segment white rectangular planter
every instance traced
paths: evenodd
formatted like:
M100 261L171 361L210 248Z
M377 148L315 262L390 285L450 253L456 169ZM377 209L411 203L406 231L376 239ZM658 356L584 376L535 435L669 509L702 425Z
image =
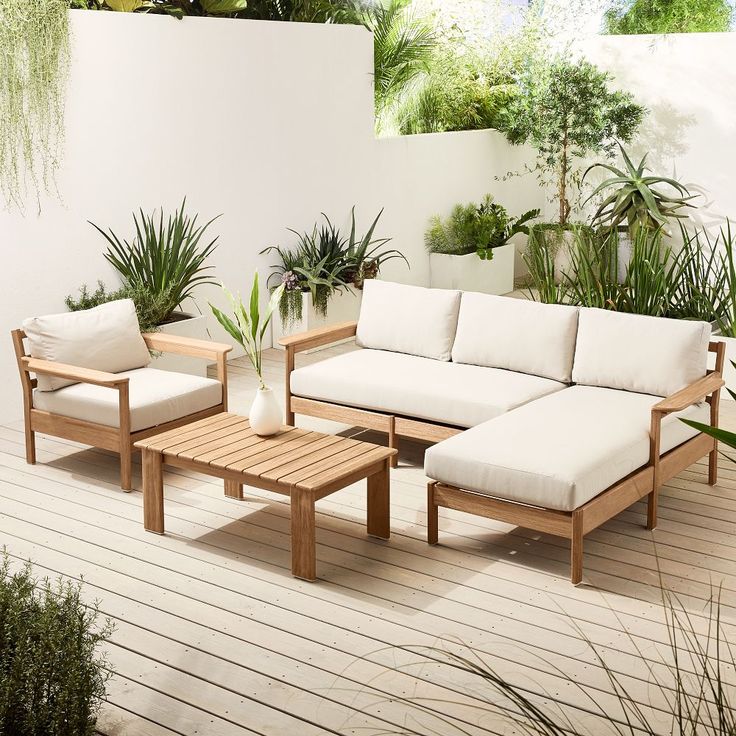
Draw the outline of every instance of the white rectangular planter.
M498 295L506 294L514 290L514 277L515 245L511 243L495 249L491 261L481 260L475 253L461 256L430 253L430 285L434 288L454 289Z
M156 369L189 374L203 377L207 376L208 361L198 358L166 353L153 358L150 367ZM211 339L207 331L205 316L181 313L177 312L184 319L178 319L160 326L159 332L163 334L206 340Z
M736 392L736 369L732 366L732 361L736 362L736 338L730 337L723 337L719 335L714 335L711 340L726 343L726 351L724 369L724 379L727 387ZM724 388L721 392L722 399L732 400L730 395Z
M352 292L345 290L332 296L328 302L326 318L317 313L313 306L311 292L302 292L302 319L288 326L282 323L278 311L274 314L272 324L272 344L274 348L283 349L277 342L281 337L296 334L317 328L324 327L346 321L357 321L359 316L362 297L362 291L353 288ZM324 348L316 348L305 352L314 352Z

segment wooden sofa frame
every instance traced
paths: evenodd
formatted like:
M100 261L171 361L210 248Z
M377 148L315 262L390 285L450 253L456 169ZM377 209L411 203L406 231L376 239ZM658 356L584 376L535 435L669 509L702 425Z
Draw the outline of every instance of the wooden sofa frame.
M702 433L664 454L660 454L661 422L666 415L680 411L705 399L710 404L710 424L718 426L720 394L725 356L725 344L711 341L708 351L715 354L715 370L709 370L706 376L656 404L651 411L650 458L647 464L572 512L555 511L496 498L433 481L428 482L428 543L438 544L438 507L466 512L571 540L571 581L575 584L582 582L583 560L583 542L586 535L647 495L647 529L654 529L657 523L658 495L660 486L708 454L709 458L708 484L713 485L717 482L718 441ZM356 334L357 323L349 322L283 338L279 342L286 348L286 424L293 424L296 413L333 420L388 433L390 447L397 448L397 437L401 435L431 442L438 442L464 430L459 428L293 396L290 389L290 374L294 370L296 353L350 338Z
M26 352L24 330L16 329L11 332L23 391L26 459L29 464L36 464L35 432L40 432L119 453L121 489L128 491L132 489L132 457L136 442L152 435L172 429L227 410L227 353L232 349L229 345L163 334L142 334L149 350L208 359L217 364L217 379L222 385L222 402L217 405L172 421L135 432L130 431L129 378L106 372L33 358ZM42 374L100 386L119 391L119 427L112 427L40 410L33 407L33 391L38 382L30 374Z

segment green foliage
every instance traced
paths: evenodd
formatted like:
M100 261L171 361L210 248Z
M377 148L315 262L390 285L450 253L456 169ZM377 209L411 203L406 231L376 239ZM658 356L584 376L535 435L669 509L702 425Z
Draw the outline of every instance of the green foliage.
M31 566L27 564L17 572L11 573L8 554L4 550L0 563L0 733L4 736L92 736L95 732L96 715L105 694L106 683L111 675L103 655L98 653L98 646L112 634L110 621L98 626L98 610L96 605L86 606L82 603L79 585L60 581L53 585L48 579L39 581L33 577Z
M203 225L197 225L197 215L191 218L185 213L186 199L180 208L165 220L162 208L157 219L155 212L147 216L142 210L133 214L135 236L132 241L122 240L111 230L107 232L90 222L103 235L109 246L104 258L121 274L124 285L133 289L141 288L157 298L165 299L167 303L167 313L164 322L184 300L192 297L193 291L199 285L217 283L205 272L214 267L203 265L216 248L217 237L205 244L201 242L208 228L217 218L212 219Z
M244 349L259 379L261 388L266 388L263 378L262 363L263 341L274 311L277 308L285 288L283 284L274 289L270 296L265 312L260 313L260 293L258 271L254 275L250 296L247 307L243 303L239 296L237 300L223 285L223 290L232 305L234 319L225 314L214 305L210 304L213 313L220 324Z
M143 285L137 284L130 286L125 286L113 291L108 291L106 286L99 280L95 292L90 292L85 284L80 287L78 297L66 296L65 303L69 311L78 311L93 308L102 304L122 299L132 299L135 305L141 332L156 332L171 316L171 297L168 291L161 293L153 293Z
M579 183L580 175L576 161L593 153L611 154L618 140L628 142L637 130L646 110L635 102L630 94L610 89L611 76L587 61L572 61L558 56L544 70L534 66L521 80L521 93L512 97L502 114L502 130L512 144L530 143L538 150L537 171L543 183L554 182L559 210L559 224L567 224L572 210L571 189Z
M407 97L397 112L397 125L401 135L495 128L499 126L499 113L517 91L513 77L495 65L492 60L477 53L468 52L461 54L458 49L443 48L433 56L426 79L415 92Z
M563 678L565 691L573 693L564 701L559 691L540 693L535 682L530 690L528 679L520 686L510 682L504 674L497 671L490 659L454 641L437 646L402 646L402 660L406 663L406 653L413 653L418 660L404 665L403 670L429 672L444 687L448 681L465 683L464 690L473 694L476 704L469 704L467 698L457 703L453 712L463 712L462 721L445 714L449 704L442 702L443 711L437 707L438 703L421 696L398 696L411 728L390 732L403 734L416 733L467 736L467 723L492 723L499 733L514 733L538 736L590 736L604 734L623 736L732 736L736 731L736 705L731 675L736 661L727 625L723 620L719 593L713 593L695 617L690 605L664 590L662 602L666 629L667 650L645 663L651 676L645 687L632 690L631 678L622 675L608 661L611 650L595 644L576 621L569 617L571 626L610 685L611 696L601 699L599 687L584 678L572 676L550 663L557 676ZM654 689L652 700L664 704L655 709L654 720L641 705L642 694ZM586 706L576 716L568 705L570 696ZM643 656L634 634L627 633L632 650ZM539 651L530 647L524 653L537 658ZM669 718L663 723L660 719L667 714Z
M719 32L727 32L731 29L734 18L734 9L729 0L618 0L606 13L604 19L604 31L609 34L620 35Z
M61 158L64 133L64 100L69 64L68 0L1 0L0 5L0 132L0 188L7 205L23 211L30 188L33 192L40 210L40 194L55 191L55 177Z
M280 257L269 280L275 276L285 287L280 305L280 314L284 325L291 325L300 320L302 316L301 292L311 292L313 305L318 314L326 316L329 300L337 292L349 287L361 288L365 278L375 278L386 261L398 258L408 264L405 257L398 250L385 248L390 238L374 238L374 232L383 210L376 216L366 234L362 236L356 235L355 208L351 209L351 229L348 237L343 236L323 212L323 225L316 224L311 232L300 233L290 230L297 238L297 245L292 249L273 246L265 249L262 253L274 252Z
M595 232L587 228L576 228L573 232L574 240L569 250L569 266L561 273L555 273L554 251L545 240L532 231L524 258L530 273L532 297L540 301L615 310L622 312L683 319L696 319L711 322L724 318L727 307L727 296L725 290L725 259L718 242L711 242L705 233L682 231L682 246L675 248L664 241L661 230L639 229L631 242L631 255L624 268L620 268L619 234L616 230L602 229Z
M625 171L607 163L597 163L588 168L583 177L583 181L588 173L597 168L602 168L615 175L599 185L591 194L586 202L609 190L613 190L599 206L593 218L593 224L616 229L625 222L634 237L639 229L655 230L666 225L670 219L684 219L688 217L680 210L692 206L690 202L693 198L686 187L672 178L650 175L646 175L646 154L636 167L622 145L621 152L624 159ZM665 193L655 187L665 185L675 192Z
M429 252L453 255L465 255L476 253L482 260L490 260L493 256L493 249L504 245L517 233L528 234L529 230L526 223L539 216L540 210L531 210L516 218L510 217L505 207L495 202L491 195L486 195L480 204L471 203L456 205L448 219L443 221L440 217L433 217L425 236L425 244Z

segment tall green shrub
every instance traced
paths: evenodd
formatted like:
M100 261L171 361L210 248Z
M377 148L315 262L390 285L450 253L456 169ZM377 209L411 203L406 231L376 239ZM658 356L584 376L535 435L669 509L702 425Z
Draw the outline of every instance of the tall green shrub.
M80 586L67 582L52 583L47 580L35 580L29 563L17 573L11 573L7 554L3 553L0 559L0 736L90 736L95 733L96 718L110 673L103 655L99 653L98 646L113 633L109 621L99 625L97 607L83 605L80 594Z
M40 209L40 194L55 191L55 176L61 160L64 128L64 100L69 61L68 0L1 0L0 5L0 189L8 206L24 210L27 197L31 191Z
M729 0L619 0L605 13L604 28L606 33L616 35L657 34L710 32L726 32L731 30L734 19L734 9Z

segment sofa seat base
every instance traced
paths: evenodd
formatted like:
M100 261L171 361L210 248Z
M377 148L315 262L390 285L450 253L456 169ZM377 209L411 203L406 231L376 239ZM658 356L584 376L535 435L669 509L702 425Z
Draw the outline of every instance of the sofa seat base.
M500 369L455 363L378 350L361 349L295 370L290 374L290 392L296 397L464 428L474 426L550 394L567 389L565 384L549 379Z
M531 506L567 512L575 510L614 484L647 464L649 460L651 409L662 397L587 386L574 386L538 400L446 440L428 449L425 458L425 472L430 478L448 485ZM702 402L682 412L666 416L662 423L661 454L665 453L696 435L697 431L678 420L684 418L709 423L709 405Z

